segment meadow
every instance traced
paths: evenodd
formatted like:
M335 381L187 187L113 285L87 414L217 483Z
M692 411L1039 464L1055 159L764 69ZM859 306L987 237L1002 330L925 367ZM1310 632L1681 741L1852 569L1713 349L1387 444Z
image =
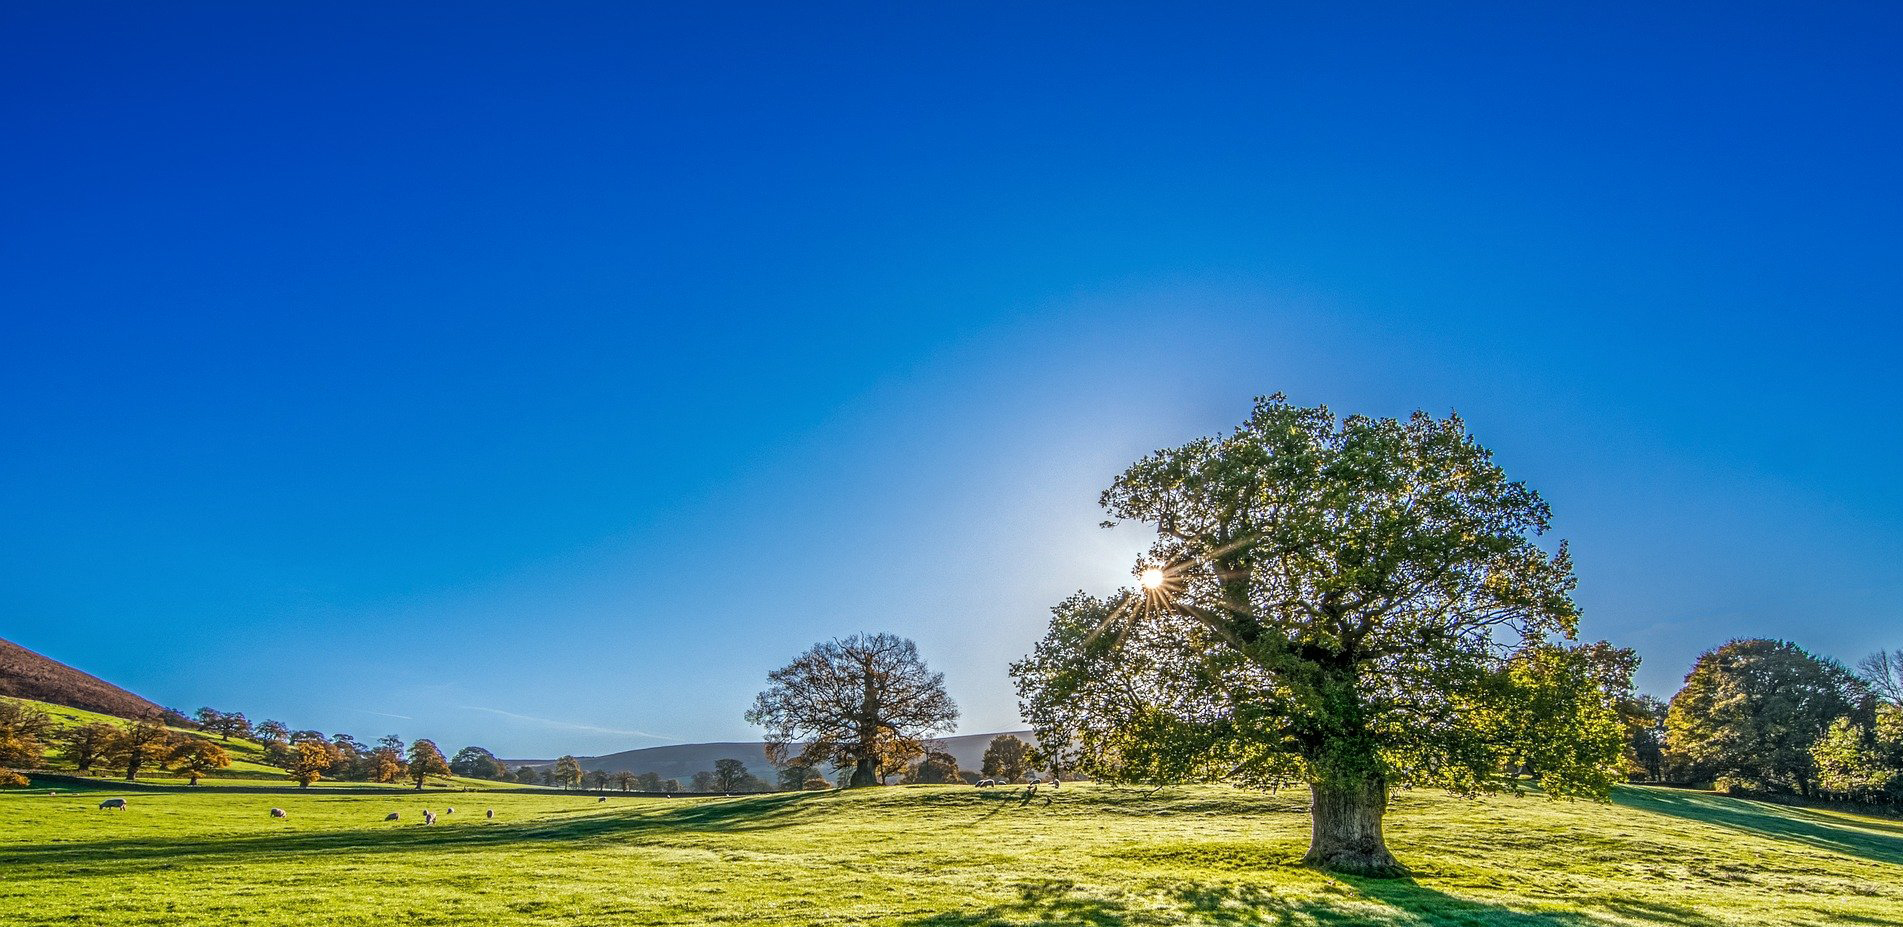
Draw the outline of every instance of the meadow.
M647 797L504 793L481 794L148 792L100 790L0 794L0 922L9 925L412 925L861 924L903 927L1033 924L1124 925L1672 925L1903 925L1903 822L1765 804L1694 792L1621 787L1611 803L1551 801L1534 795L1470 801L1431 791L1402 792L1389 819L1391 845L1415 872L1401 881L1341 878L1298 866L1307 835L1306 795L1298 789L1270 795L1214 786L1145 791L1068 784L1026 800L1022 789L916 786L736 797ZM100 799L122 796L131 804L123 813L96 809ZM424 827L421 811L457 809Z

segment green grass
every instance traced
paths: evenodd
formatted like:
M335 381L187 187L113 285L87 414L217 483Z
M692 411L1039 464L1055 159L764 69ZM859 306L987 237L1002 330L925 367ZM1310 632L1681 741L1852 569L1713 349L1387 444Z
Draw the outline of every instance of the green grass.
M284 770L265 762L263 744L241 738L222 739L218 736L187 728L169 727L174 735L207 740L220 745L233 761L230 767L212 771L201 779L200 787L262 786L285 787L296 785ZM104 723L116 726L125 723L123 719L87 710L26 699L8 698L2 700L35 707L45 712L53 719L57 731L92 723ZM431 779L430 787L434 789L470 789L519 788L518 784L460 777ZM189 781L186 775L148 763L141 771L138 781L153 784L182 785ZM74 763L56 746L48 751L41 769L78 775ZM320 780L312 789L367 788L389 789L391 785ZM86 775L107 782L116 779L109 764L96 763ZM56 733L51 739L57 744L59 738Z
M1471 802L1428 791L1402 793L1390 818L1393 849L1416 870L1411 880L1335 878L1297 865L1307 834L1304 793L1271 796L1216 787L1175 788L1155 794L1080 785L1023 804L1019 791L917 786L732 798L612 798L527 794L468 795L128 793L128 812L96 811L102 795L0 794L0 923L11 925L718 924L1009 925L1515 925L1522 927L1903 924L1903 824L1891 820L1765 805L1699 793L1623 788L1610 805L1510 797ZM430 828L420 825L420 810L448 802L459 810ZM289 810L286 821L267 817L272 805Z

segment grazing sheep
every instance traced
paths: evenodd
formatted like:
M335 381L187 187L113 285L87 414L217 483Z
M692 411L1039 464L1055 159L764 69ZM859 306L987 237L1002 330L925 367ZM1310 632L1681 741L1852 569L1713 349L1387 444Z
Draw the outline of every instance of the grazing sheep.
M598 798L598 803L606 802L606 796L602 796Z
M995 779L985 778L977 781L976 784L977 787L991 787L996 785Z
M455 810L453 807L446 807L444 814L453 814Z
M103 801L98 805L101 810L111 809L116 810L126 810L127 804L126 800L122 798L111 798Z
M495 813L493 809L488 809L486 812L486 817L492 820L495 816Z
M274 818L287 818L287 813L281 808L274 807L270 809L270 816Z
M426 809L424 812L424 825L431 825L435 823L436 815L432 812Z
M386 821L396 821L400 820L400 812L391 812L383 819Z

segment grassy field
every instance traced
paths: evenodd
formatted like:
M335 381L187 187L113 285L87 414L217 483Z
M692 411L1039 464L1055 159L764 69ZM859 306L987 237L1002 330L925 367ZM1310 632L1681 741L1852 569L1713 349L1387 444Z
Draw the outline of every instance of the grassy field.
M1403 793L1391 815L1393 847L1416 871L1410 880L1336 878L1297 866L1306 835L1305 794L1262 795L1217 787L1171 789L1155 794L1080 785L1024 803L1020 791L915 786L731 798L616 798L523 794L459 795L127 793L127 812L96 810L109 791L60 795L0 794L0 923L11 925L763 924L992 925L1524 925L1903 925L1903 823L1658 789L1622 789L1611 805L1502 797L1473 803L1432 792ZM433 826L421 825L421 809L459 806ZM268 817L272 805L288 809L288 820Z

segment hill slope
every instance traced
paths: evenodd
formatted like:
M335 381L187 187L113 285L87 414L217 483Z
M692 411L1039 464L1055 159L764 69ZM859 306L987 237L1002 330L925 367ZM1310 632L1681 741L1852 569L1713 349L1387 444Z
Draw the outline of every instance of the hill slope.
M685 780L698 771L712 770L716 761L725 758L740 759L755 776L772 781L774 767L767 759L762 741L683 744L643 748L594 757L580 758L579 762L585 771L656 773L662 777ZM955 736L939 739L933 748L950 753L957 758L961 769L976 771L981 768L983 754L993 738L1009 734L1034 745L1037 741L1029 730ZM550 764L553 760L506 760L511 767L526 765L537 766Z
M159 705L110 683L7 641L0 639L0 695L29 699L125 718L157 716L163 709Z

